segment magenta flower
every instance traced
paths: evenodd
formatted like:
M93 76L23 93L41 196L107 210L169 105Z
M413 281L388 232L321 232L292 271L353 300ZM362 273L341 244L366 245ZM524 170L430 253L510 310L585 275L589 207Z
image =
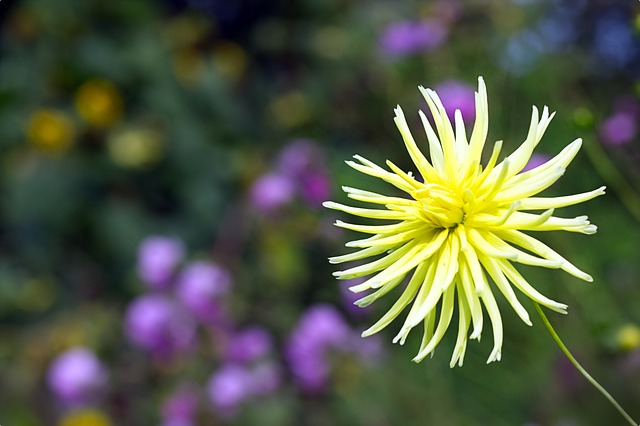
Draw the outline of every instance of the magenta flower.
M184 268L179 275L177 280L176 295L183 305L189 309L198 320L206 324L212 324L220 322L223 318L223 309L222 298L228 293L232 283L232 278L227 270L214 263L208 262L201 261L191 263Z
M311 170L301 179L300 188L301 193L306 202L311 206L319 206L331 196L331 185L327 171L321 170Z
M182 387L169 397L162 405L162 415L163 421L162 426L195 426L195 419L198 407L198 395L195 389L191 387Z
M445 41L447 34L447 28L438 22L431 20L424 20L420 21L402 21L394 23L385 28L379 40L379 46L382 52L391 59L397 59L408 55L420 53L434 49L441 45Z
M169 285L175 269L177 265L181 262L184 256L184 247L181 241L174 238L156 236L146 238L140 245L138 251L138 261L137 268L140 279L148 286L153 289L161 289L165 288Z
M247 364L267 357L273 351L273 340L271 334L264 328L260 326L253 326L231 334L227 343L224 354L224 358L229 362Z
M107 382L107 371L93 352L86 348L77 347L60 354L49 367L47 378L50 389L63 403L70 405L82 405L90 403L95 399L105 390Z
M551 156L544 154L533 153L524 168L519 172L522 173L531 170L540 166L551 160Z
M635 138L638 132L638 127L637 118L631 113L625 111L621 111L615 113L603 121L599 129L599 134L603 142L609 145L620 145L628 143Z
M131 303L126 313L125 330L127 336L132 343L156 356L163 358L169 358L177 354L190 351L195 343L195 324L191 317L173 300L163 295L156 294L139 297Z
M443 105L447 113L449 119L453 124L455 121L455 111L460 110L462 117L465 122L473 122L475 119L475 89L466 83L455 80L448 80L437 85L434 89L438 94Z
M288 363L295 382L306 393L318 393L325 389L329 381L331 368L328 358L329 350L343 350L348 347L352 333L341 314L333 307L329 305L314 305L303 314L294 330L290 334L285 351Z
M248 369L242 366L233 364L229 364L224 366L214 373L210 380L207 388L209 397L213 405L223 417L229 417L233 416L240 405L254 395L252 375Z
M298 178L302 176L310 170L318 167L320 163L324 163L324 155L320 148L312 141L308 139L298 139L287 145L280 153L277 163L277 169L280 173L285 174L294 178Z
M250 199L253 206L260 212L269 214L276 211L288 203L294 198L296 189L294 181L284 174L270 173L262 176L255 181L252 186L250 192Z

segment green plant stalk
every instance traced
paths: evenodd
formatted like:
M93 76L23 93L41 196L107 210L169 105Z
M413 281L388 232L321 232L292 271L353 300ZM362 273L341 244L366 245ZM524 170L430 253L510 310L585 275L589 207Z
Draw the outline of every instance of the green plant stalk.
M603 394L620 413L628 422L631 426L639 426L611 395L580 365L564 344L542 310L539 304L534 302L534 305L539 315L555 341L569 360L576 368L599 392Z
M633 217L640 223L640 197L634 190L624 177L618 170L609 158L607 154L597 142L591 138L586 138L584 144L588 157L598 173L609 185L617 194L621 202Z

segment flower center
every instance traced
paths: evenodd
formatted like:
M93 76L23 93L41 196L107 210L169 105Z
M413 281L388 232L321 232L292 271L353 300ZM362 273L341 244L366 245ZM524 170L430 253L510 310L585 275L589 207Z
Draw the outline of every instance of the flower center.
M459 224L463 223L470 210L470 197L461 195L444 186L437 184L428 184L413 193L414 198L421 203L422 209L420 212L424 220L437 228L454 228Z

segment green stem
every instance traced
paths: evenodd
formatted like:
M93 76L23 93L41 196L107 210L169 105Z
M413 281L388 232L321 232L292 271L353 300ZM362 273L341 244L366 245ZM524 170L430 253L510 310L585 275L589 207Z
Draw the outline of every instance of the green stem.
M534 305L539 315L555 341L566 356L575 367L597 390L604 395L619 412L632 426L639 426L619 404L576 360L564 344L550 323L548 319L542 310L539 304L534 302Z
M640 223L640 196L635 192L633 188L619 171L603 149L596 141L590 138L586 138L584 146L591 162L600 176L609 184L617 194L621 202L632 216Z

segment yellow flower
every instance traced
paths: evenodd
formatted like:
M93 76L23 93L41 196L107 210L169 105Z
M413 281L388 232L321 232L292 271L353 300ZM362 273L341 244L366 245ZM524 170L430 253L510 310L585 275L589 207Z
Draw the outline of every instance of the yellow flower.
M619 347L624 350L632 350L640 347L640 327L634 324L626 324L618 330L616 337L617 342Z
M214 48L212 54L212 62L213 68L223 75L234 81L239 80L247 66L247 55L240 45L232 42L218 42Z
M494 294L495 289L499 290L526 324L531 325L528 313L518 300L513 286L536 302L560 313L566 313L566 306L542 295L526 281L513 265L515 263L561 269L587 282L593 279L546 245L521 231L548 231L557 230L593 234L597 229L585 217L561 218L553 216L554 209L583 202L604 194L604 187L586 193L554 198L534 197L561 177L581 146L578 138L545 164L520 174L553 117L545 106L541 116L534 106L529 131L525 141L517 150L498 163L502 142L495 143L491 157L484 167L480 163L488 129L488 110L486 90L483 79L479 77L479 90L475 97L476 121L469 140L466 135L461 113L457 110L453 127L438 96L433 90L420 88L434 118L437 136L423 111L419 112L428 140L431 162L423 155L413 138L401 109L397 106L394 120L423 182L387 161L390 172L358 155L346 163L360 172L380 179L407 193L409 197L388 196L349 187L342 187L351 199L386 207L383 209L353 207L327 201L324 206L361 217L397 221L387 225L359 225L337 221L336 226L372 235L368 238L349 242L345 246L361 249L350 254L329 258L333 264L380 256L368 263L333 273L339 279L351 279L371 275L367 280L350 288L355 292L375 290L355 303L365 307L401 284L406 276L411 276L398 300L379 321L362 334L368 336L378 332L390 323L413 301L406 319L394 341L403 344L410 330L424 322L423 340L414 361L419 362L432 352L446 333L457 305L459 323L457 339L450 365L462 365L468 337L479 340L483 329L483 305L487 312L493 329L494 346L487 362L500 360L503 335L501 315ZM471 324L474 330L467 336ZM539 215L532 211L544 210Z
M75 98L75 102L76 108L81 117L90 125L99 128L109 127L120 119L123 109L121 96L115 85L108 81L100 79L94 79L86 82L79 88Z
M64 416L60 421L59 426L110 426L111 424L106 415L99 411L92 409L84 409L72 412Z
M73 123L67 115L60 111L49 109L44 109L36 112L30 117L27 128L27 136L30 142L40 149L55 152L62 152L69 148L73 141L75 132Z
M155 163L160 160L164 152L162 135L158 131L148 128L125 128L117 131L110 135L107 141L108 151L110 156L115 163L123 167L136 168L140 168L148 166Z

